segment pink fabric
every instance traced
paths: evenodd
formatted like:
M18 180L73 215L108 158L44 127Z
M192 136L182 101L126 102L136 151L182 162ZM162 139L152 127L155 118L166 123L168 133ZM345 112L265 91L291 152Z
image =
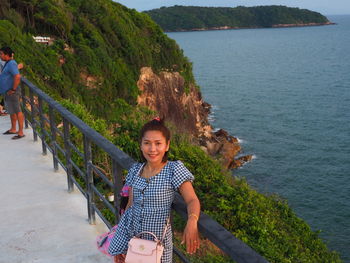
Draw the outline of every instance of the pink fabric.
M110 243L114 236L117 226L116 224L110 231L103 234L99 236L97 236L96 241L98 250L104 254L110 256L111 256L108 252L108 250Z
M124 197L128 197L129 195L129 193L130 187L126 185L124 185L120 193L121 196Z

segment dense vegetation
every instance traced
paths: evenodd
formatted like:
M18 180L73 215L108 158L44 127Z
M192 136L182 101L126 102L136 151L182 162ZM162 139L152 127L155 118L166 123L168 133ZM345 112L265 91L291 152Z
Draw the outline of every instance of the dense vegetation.
M8 21L3 21L0 33L2 39L1 44L5 43L13 47L16 52L16 56L26 64L25 70L26 75L56 98L62 97L71 99L75 102L87 105L88 109L102 117L113 115L114 102L116 98L121 98L134 105L138 91L136 84L141 66L151 66L156 72L164 68L180 71L186 76L192 76L191 66L174 41L168 38L154 22L146 15L127 8L111 1L101 0L47 0L43 1L3 0L0 4L0 17ZM41 35L53 37L56 41L53 46L45 47L35 43L32 39L32 35ZM92 84L88 87L84 82L85 76L91 76Z
M293 8L282 6L268 6L246 7L240 6L235 8L221 7L209 7L187 6L175 6L171 7L164 7L144 12L148 14L166 31L175 31L199 29L206 29L222 27L237 28L271 27L275 25L288 24L328 23L329 22L327 18L317 12L313 12L305 9Z
M157 71L164 69L181 72L191 81L191 65L173 40L169 39L153 21L145 14L141 14L109 0L31 0L0 0L0 46L9 45L16 51L15 58L25 64L24 75L95 129L105 136L134 158L141 159L138 147L138 132L142 124L154 114L147 109L135 106L138 92L136 85L140 68L144 66L150 66ZM298 262L340 262L339 256L335 252L329 251L316 232L312 231L306 223L295 215L286 202L275 196L263 195L250 188L243 179L233 178L224 171L218 162L209 157L197 146L191 144L187 135L175 133L171 147L170 158L183 160L186 165L196 176L195 187L202 204L202 209L271 262L281 263ZM193 257L193 262L231 262L223 255L218 255L216 251L202 250L199 257ZM55 40L53 45L46 46L33 42L33 35L52 36ZM82 79L85 74L95 78L94 86L87 86Z

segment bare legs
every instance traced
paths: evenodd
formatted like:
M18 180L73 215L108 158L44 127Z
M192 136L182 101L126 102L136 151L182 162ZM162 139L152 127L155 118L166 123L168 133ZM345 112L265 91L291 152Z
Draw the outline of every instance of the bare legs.
M18 113L10 115L11 123L11 127L10 132L11 132L15 133L16 131L20 137L24 135L23 131L24 121L24 116L22 112L18 112ZM16 127L17 121L18 123L18 133Z

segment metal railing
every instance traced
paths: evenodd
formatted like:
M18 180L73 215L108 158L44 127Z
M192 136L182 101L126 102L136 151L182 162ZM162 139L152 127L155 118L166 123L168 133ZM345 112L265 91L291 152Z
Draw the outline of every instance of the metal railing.
M34 141L41 139L43 155L47 155L47 149L52 153L54 170L58 170L59 164L66 172L67 176L68 192L72 192L75 185L86 198L87 202L88 219L90 224L95 224L95 214L97 213L108 227L113 227L103 211L110 211L114 217L115 224L119 221L121 195L119 194L123 185L123 171L128 170L135 161L130 157L68 110L22 76L22 105L25 118L25 128L32 126ZM206 214L201 213L198 223L199 231L233 260L239 263L269 263L265 259ZM102 151L110 162L110 169L107 174L94 160L95 151ZM187 212L186 205L180 195L177 193L172 208L186 220ZM113 206L101 190L102 183L114 193L114 199ZM174 247L174 252L182 262L190 262L178 249ZM81 140L83 145L75 145ZM94 183L97 177L98 184ZM80 140L75 137L79 136Z

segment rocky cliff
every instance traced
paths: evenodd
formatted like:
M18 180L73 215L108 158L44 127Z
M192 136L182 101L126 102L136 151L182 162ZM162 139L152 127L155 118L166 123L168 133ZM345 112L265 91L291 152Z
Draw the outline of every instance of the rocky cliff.
M251 159L251 156L244 156L237 159L236 156L241 150L238 140L223 130L214 132L212 127L208 121L208 116L210 112L210 105L203 100L201 93L192 83L187 94L185 90L185 79L177 72L167 72L163 71L158 74L154 73L150 67L143 67L141 71L137 85L140 91L137 101L139 105L145 106L157 112L161 116L174 123L180 132L186 132L192 136L199 145L210 155L221 159L224 166L229 169L238 167Z

